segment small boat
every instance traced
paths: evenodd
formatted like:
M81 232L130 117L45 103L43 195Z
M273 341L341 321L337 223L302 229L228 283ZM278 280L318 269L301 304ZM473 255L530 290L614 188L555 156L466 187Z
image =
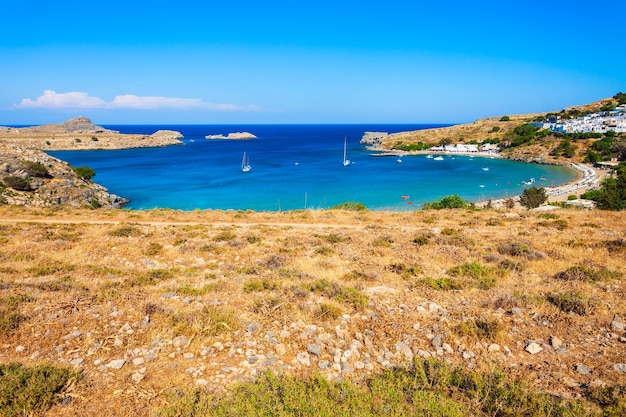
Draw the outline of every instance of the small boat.
M350 164L350 161L346 158L347 156L347 140L345 136L344 139L344 144L343 161L343 166L346 166Z
M479 185L480 188L484 188L486 186L482 184Z
M246 152L244 152L241 166L241 171L244 172L248 172L251 170L251 166L250 166L248 157L247 156Z
M397 163L402 163L402 161L399 157L397 160Z
M401 198L403 200L407 200L411 197L407 195L406 195L402 195Z
M445 159L441 156L438 156L434 158L434 160L438 160L439 161Z
M485 171L489 171L489 168L487 167L483 167L482 170Z
M426 156L426 158L431 159L433 158L433 155L430 155L430 154Z

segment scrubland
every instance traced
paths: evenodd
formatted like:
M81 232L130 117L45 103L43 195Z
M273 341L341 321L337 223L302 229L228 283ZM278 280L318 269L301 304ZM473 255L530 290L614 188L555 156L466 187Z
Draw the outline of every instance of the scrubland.
M92 416L287 415L523 415L621 415L626 408L624 397L626 382L625 284L626 220L625 213L560 209L549 212L481 210L437 210L409 212L358 212L337 210L266 213L235 211L143 211L46 209L0 206L0 373L6 391L0 390L0 415ZM25 398L39 398L37 393L6 400L21 389L18 383L7 394L10 366L33 370L47 365L64 374L64 383L45 400L26 408ZM40 383L55 372L47 370L34 376Z

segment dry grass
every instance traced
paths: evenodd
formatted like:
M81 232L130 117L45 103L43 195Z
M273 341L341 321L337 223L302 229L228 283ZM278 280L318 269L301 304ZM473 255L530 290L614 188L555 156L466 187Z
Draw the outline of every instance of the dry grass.
M464 366L459 346L477 353L472 366L495 363L544 391L579 396L579 384L624 384L624 376L612 371L612 364L624 362L624 343L608 335L613 314L625 315L626 213L559 210L555 219L528 212L464 211L389 213L334 211L299 211L279 213L156 210L147 212L37 209L0 206L0 361L28 364L50 363L65 366L78 358L85 378L72 388L70 403L52 408L47 415L146 416L165 402L169 388L193 387L198 377L211 381L211 389L228 388L230 382L253 374L227 374L226 368L255 370L255 365L241 365L249 355L269 356L278 343L284 349L277 366L295 373L313 371L294 366L291 360L311 342L302 338L307 326L316 325L321 342L346 332L344 351L352 340L366 336L372 352L381 352L406 339L414 350L433 351L430 339L440 333L455 352L446 358ZM568 353L532 356L523 351L528 339L547 342L555 335L566 343ZM382 372L382 366L372 357L373 368L354 375L359 378ZM580 362L595 369L592 376L582 376L573 371ZM128 361L121 370L108 370L105 364L121 357ZM509 348L512 354L486 352L493 341ZM187 336L185 345L175 345L174 337ZM154 358L135 366L132 359L150 357ZM330 353L323 352L319 359L333 360ZM432 302L446 311L430 310ZM143 379L133 378L144 367Z

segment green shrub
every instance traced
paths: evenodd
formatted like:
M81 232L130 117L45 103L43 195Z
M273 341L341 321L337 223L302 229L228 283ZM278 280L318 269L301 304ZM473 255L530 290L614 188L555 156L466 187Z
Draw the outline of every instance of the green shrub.
M462 199L460 196L455 194L456 195L446 196L439 200L437 200L431 203L429 202L424 203L422 207L424 210L433 209L449 209L468 208L471 204L466 200Z
M470 278L473 282L474 286L480 289L486 290L494 288L497 284L496 275L497 270L488 266L484 266L474 262L470 263L465 263L451 268L447 271L449 275L457 277L463 277Z
M126 286L133 287L145 285L155 285L159 282L173 278L175 275L175 270L167 269L155 269L144 272L140 274L134 278L125 282Z
M393 272L399 274L405 278L409 278L423 274L425 270L421 266L417 265L406 265L402 263L395 263L390 265L389 264L389 269Z
M544 188L531 187L525 189L520 197L520 204L528 209L536 208L543 204L547 201L547 196Z
M621 278L622 273L617 271L612 271L605 267L596 268L592 268L584 266L574 266L555 274L554 278L559 280L572 281L595 282Z
M331 207L331 209L349 210L354 211L365 211L367 210L366 206L362 203L360 202L356 202L350 201L348 202L341 203L339 204Z
M74 370L46 364L37 365L33 367L27 367L19 363L0 364L0 415L8 417L43 415L50 408L61 400L63 391L72 379L77 380L82 378L81 374Z
M318 310L316 314L316 318L326 320L334 320L338 318L343 314L343 310L337 305L325 302L320 304Z
M262 241L260 237L256 236L247 236L246 239L248 243L253 244L259 243Z
M356 310L366 306L369 300L367 296L358 289L351 287L345 287L333 282L331 282L325 279L320 279L309 284L309 290L316 293L319 293L330 299L349 304Z
M449 277L443 277L439 278L427 278L422 282L429 287L439 291L459 290L463 288L463 283L456 279Z
M48 177L49 175L48 171L44 165L38 162L28 161L23 161L23 163L26 169L31 176L36 177Z
M583 316L593 313L595 310L595 304L593 303L578 291L570 291L572 292L552 293L547 295L546 299L561 311L567 313L574 313Z
M277 282L271 281L267 279L254 279L246 282L243 286L243 291L247 293L265 291L270 291L279 288L279 284Z
M430 240L429 236L427 235L418 235L420 236L416 236L413 240L413 243L419 246L423 246L428 244Z
M95 170L87 166L80 166L72 169L74 170L74 171L78 177L84 180L89 181L96 175Z
M502 324L496 319L489 320L485 319L479 319L477 320L470 320L462 322L454 328L454 332L460 336L471 337L477 337L482 339L497 340L502 330Z
M144 249L144 254L148 256L153 256L157 255L162 252L163 248L161 244L153 242L150 242Z
M126 225L110 231L109 230L108 235L114 237L124 237L137 236L141 235L141 232L138 227L131 225Z
M218 281L216 282L207 284L199 288L192 287L188 285L184 285L176 289L175 291L177 295L186 296L202 296L210 292L224 291L226 288L226 283L222 281Z
M3 180L6 185L11 188L18 191L31 191L31 187L29 181L23 178L15 176L6 176Z
M50 262L42 263L36 266L31 267L26 270L36 277L51 275L60 272L69 272L74 270L74 265L64 263L60 262L52 261Z
M213 237L213 240L217 242L221 242L233 240L235 238L235 234L231 232L233 231L228 230L224 230L219 233Z
M503 116L498 120L503 121L510 121L510 117L505 115L506 116Z
M5 307L6 306L0 306L0 336L5 336L18 329L20 324L25 320L25 317L20 314L17 310Z
M361 382L350 378L345 378L329 381L317 372L307 376L292 376L265 372L254 380L242 383L221 395L213 395L202 390L172 391L164 407L156 411L157 417L193 417L197 416L246 417L295 416L328 417L353 416L368 417L409 416L435 417L488 416L510 417L517 416L536 417L540 416L567 417L598 415L593 408L580 401L535 391L524 381L512 378L509 373L497 369L483 373L452 365L437 359L415 359L410 366L388 369ZM592 400L598 403L604 401L609 404L622 403L623 387L610 392L596 392ZM606 410L623 410L623 406ZM618 412L606 415L623 415Z

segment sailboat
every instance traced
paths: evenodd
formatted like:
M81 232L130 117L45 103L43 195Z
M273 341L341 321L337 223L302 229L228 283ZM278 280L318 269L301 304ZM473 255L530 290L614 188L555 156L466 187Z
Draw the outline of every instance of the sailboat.
M343 166L346 166L350 164L350 162L347 158L346 160L347 152L347 139L348 138L344 137L344 144L343 161Z
M248 172L251 170L251 166L250 166L248 157L247 156L245 151L243 154L243 157L241 167L242 172Z

